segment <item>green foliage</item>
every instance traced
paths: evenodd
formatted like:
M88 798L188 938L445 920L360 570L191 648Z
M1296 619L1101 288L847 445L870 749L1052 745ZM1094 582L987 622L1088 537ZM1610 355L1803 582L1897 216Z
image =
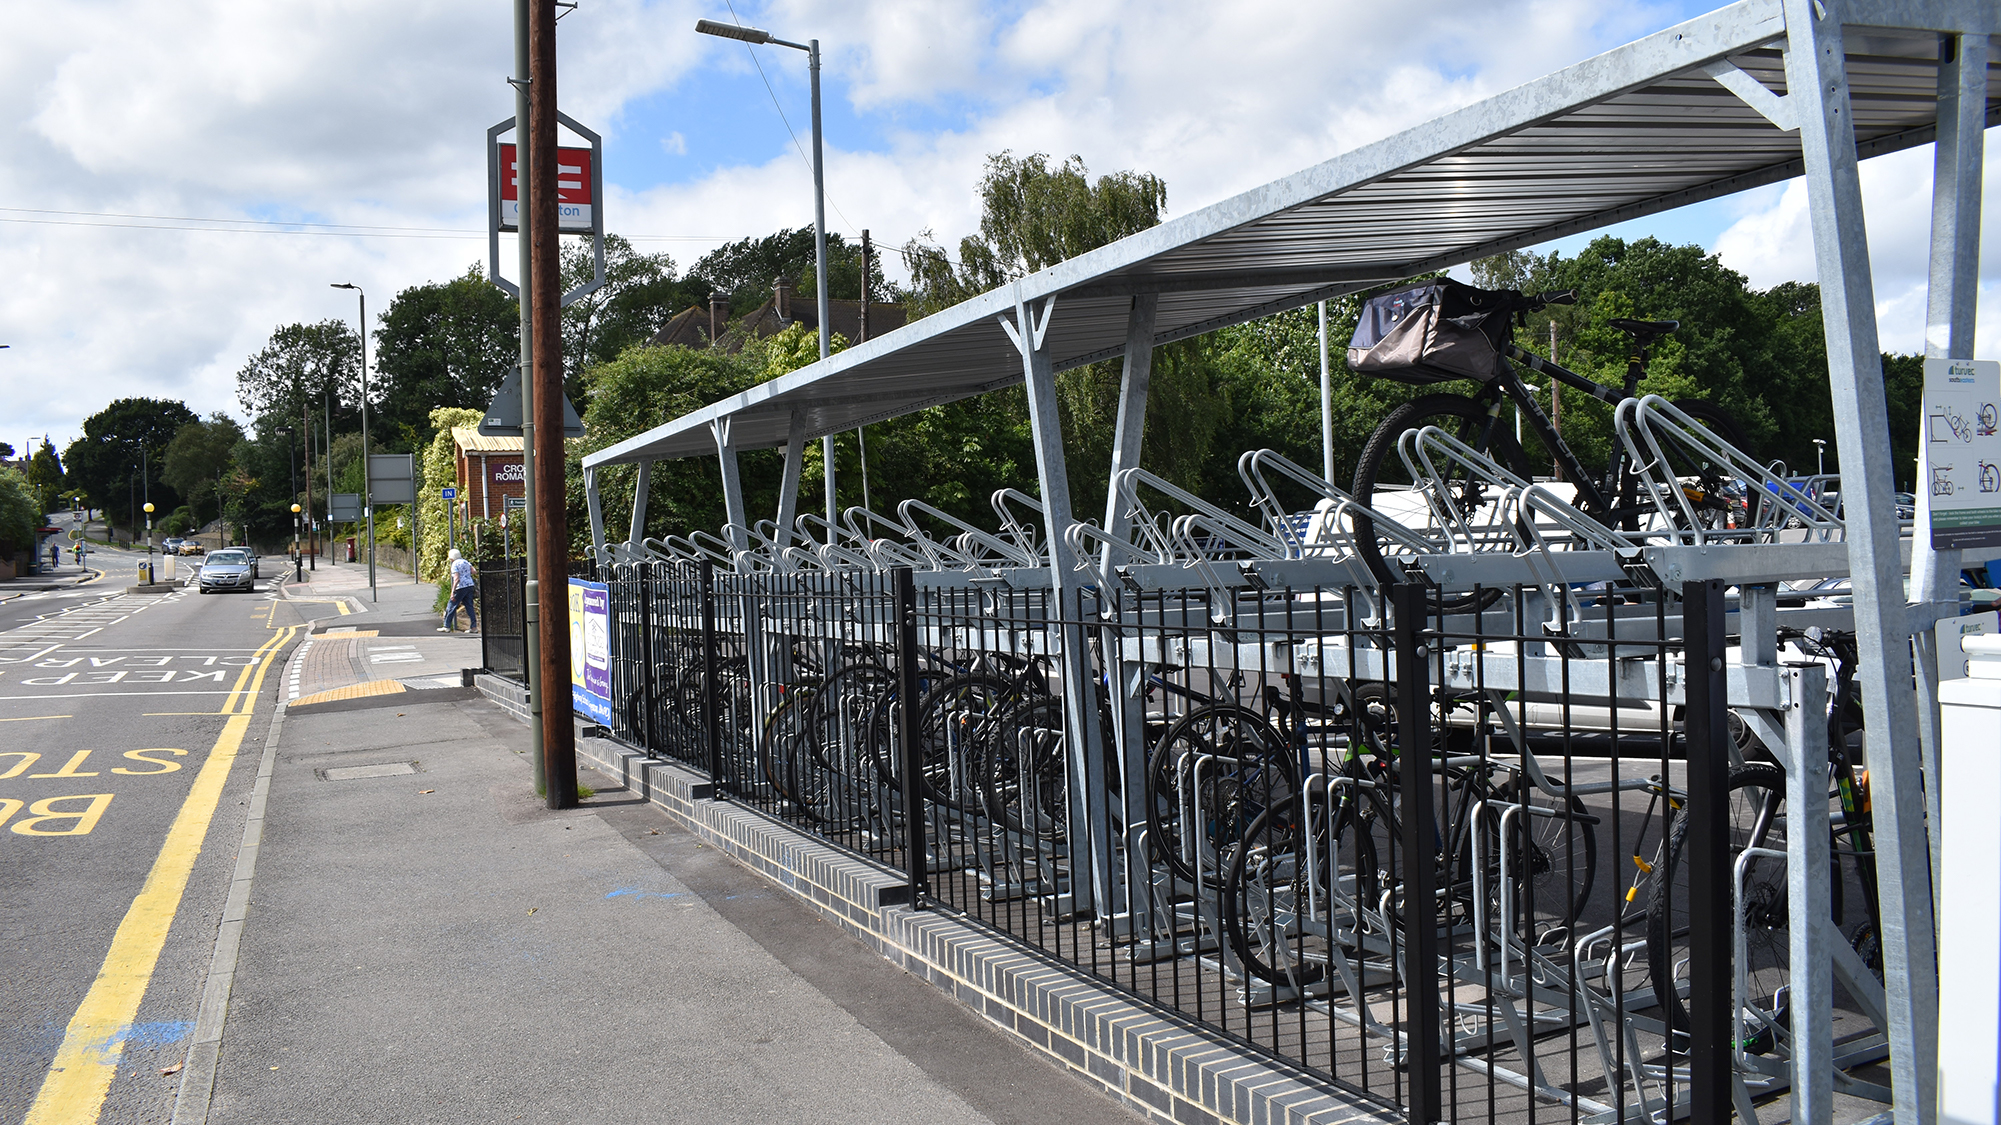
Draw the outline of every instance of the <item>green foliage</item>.
M412 435L417 445L428 443L434 432L430 415L440 407L484 410L510 367L519 362L519 304L485 279L483 269L476 263L463 275L441 283L429 283L404 289L390 303L375 330L374 378L379 388L378 418L385 430Z
M606 235L606 284L571 304L562 313L563 356L566 392L581 411L584 404L577 400L589 393L581 374L592 365L609 361L628 348L651 337L681 308L708 300L709 285L697 279L677 280L675 264L667 253L639 254L626 239L614 234ZM565 293L594 280L594 258L588 240L572 240L564 245L561 260L561 286ZM486 402L462 404L484 408Z
M355 402L359 400L360 340L352 324L340 319L330 319L312 324L298 323L277 327L261 352L249 359L237 375L239 401L249 415L256 418L271 414L297 419L308 404L319 402L331 395L336 401Z
M33 489L23 473L11 466L0 464L0 559L10 559L21 553L31 551L35 545L35 529L41 525L41 515L36 510L36 500Z
M166 449L161 474L162 479L188 501L200 522L205 523L217 513L222 479L236 471L236 450L246 440L241 427L227 415L217 412L205 421L193 421L180 428Z
M158 509L179 506L182 497L158 482L162 455L180 427L198 417L180 401L143 398L119 399L83 421L83 435L68 446L62 458L71 487L84 489L96 507L105 509L110 516L131 518L131 495L145 490L140 488L142 463L156 487L152 498Z
M35 493L38 513L47 514L61 505L60 495L63 488L64 474L53 444L45 437L31 459L25 476Z
M698 303L706 302L709 292L726 293L734 314L742 315L771 297L777 278L794 279L796 296L809 299L817 296L814 233L810 225L758 238L747 238L721 247L700 259L690 270L688 282L705 289ZM862 261L860 244L847 242L839 232L828 232L829 297L834 299L859 300L861 296ZM882 275L879 250L869 268L871 300L894 301L901 295Z
M483 416L482 410L453 407L440 407L431 411L428 422L434 437L421 456L419 467L419 516L422 535L419 547L418 574L419 580L443 582L451 528L450 501L443 499L440 489L456 484L456 449L451 432L453 427L476 427ZM461 552L473 557L470 551L463 548Z
M1007 282L1158 224L1166 202L1165 182L1150 173L1127 171L1108 174L1091 183L1083 160L1074 155L1052 168L1047 154L1037 153L1018 159L1005 152L990 156L979 190L983 210L979 235L961 239L957 264L927 231L906 244L901 253L912 278L913 316L945 308Z

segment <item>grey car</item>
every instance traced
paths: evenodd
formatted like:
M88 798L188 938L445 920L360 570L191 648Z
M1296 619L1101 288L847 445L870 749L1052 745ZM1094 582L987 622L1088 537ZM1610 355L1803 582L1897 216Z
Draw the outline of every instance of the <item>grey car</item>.
M202 594L217 591L239 590L249 592L254 590L257 577L253 558L246 549L224 549L208 553L199 570L199 587Z

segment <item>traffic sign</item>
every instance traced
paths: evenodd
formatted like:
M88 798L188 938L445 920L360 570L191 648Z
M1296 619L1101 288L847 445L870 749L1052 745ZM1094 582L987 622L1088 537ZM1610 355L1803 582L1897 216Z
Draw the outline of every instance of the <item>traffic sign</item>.
M458 491L456 487L445 487L440 490L441 498L448 500L454 499L458 496Z
M524 496L504 496L504 508L507 510L523 510L526 506L526 501Z
M517 365L510 368L476 431L483 436L523 436L521 368ZM566 394L563 398L564 438L584 437L584 426Z

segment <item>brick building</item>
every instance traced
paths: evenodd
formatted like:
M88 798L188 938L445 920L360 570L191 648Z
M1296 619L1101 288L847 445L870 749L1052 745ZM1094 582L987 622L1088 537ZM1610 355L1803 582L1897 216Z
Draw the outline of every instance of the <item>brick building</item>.
M524 497L523 440L519 437L490 437L481 435L473 427L453 427L452 434L455 447L456 482L460 515L466 519L498 519L503 515L506 497Z

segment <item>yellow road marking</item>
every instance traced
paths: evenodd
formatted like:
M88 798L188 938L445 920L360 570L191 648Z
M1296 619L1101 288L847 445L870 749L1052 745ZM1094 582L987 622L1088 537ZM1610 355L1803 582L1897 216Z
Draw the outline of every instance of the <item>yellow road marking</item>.
M232 714L240 706L243 714L248 714L254 705L257 688L263 680L263 669L269 664L268 658L260 662L243 666L235 685L219 713ZM296 628L288 628L275 636L253 654L252 661L274 650L296 632ZM255 681L246 692L245 685L252 677L255 671Z
M0 722L35 721L73 718L73 715L46 715L42 716L15 717L11 718L0 718Z
M229 718L197 776L142 887L122 921L96 979L69 1024L62 1042L23 1125L70 1125L97 1121L124 1047L124 1035L141 1004L231 769L249 727L251 715L248 710ZM260 685L282 642L290 638L291 629L262 648L254 682Z
M287 707L295 707L339 700L400 693L407 691L405 684L395 680L374 680L328 690L290 700Z

